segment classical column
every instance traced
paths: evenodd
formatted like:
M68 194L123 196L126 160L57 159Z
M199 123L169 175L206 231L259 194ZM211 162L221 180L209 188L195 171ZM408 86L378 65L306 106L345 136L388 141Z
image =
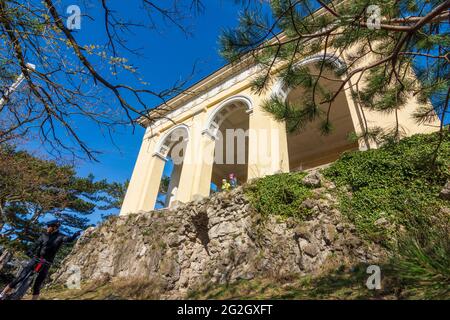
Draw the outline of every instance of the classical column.
M158 194L162 176L164 168L166 162L165 158L158 154L154 154L152 157L152 160L149 167L149 171L145 178L146 182L143 187L143 188L138 205L137 211L149 211L154 210Z
M248 170L248 180L280 172L289 172L289 163L287 145L287 137L284 123L276 121L273 117L262 110L261 106L263 97L254 97L254 107L249 116L249 147Z
M355 132L358 135L362 134L365 131L363 115L359 105L354 99L352 93L351 80L346 83L343 90L345 94ZM362 138L358 140L359 150L367 150L368 148L373 149L378 147L374 141L369 141L366 139Z
M149 137L149 131L144 136L139 153L127 191L122 205L120 214L136 213L142 210L148 211L153 210L156 200L165 162L164 159L158 156L154 155L155 147L159 137L155 136Z
M178 188L178 186L180 178L182 166L182 164L177 164L179 165L174 165L170 178L170 180L167 192L165 201L165 205L166 207L170 207L171 203L175 200Z
M193 118L190 127L190 138L188 143L181 173L179 185L177 193L176 200L182 202L188 202L200 198L210 196L212 169L213 170L215 146L216 143L214 138L208 130L205 130L208 113L204 110L196 114Z
M271 154L273 158L271 172L274 173L289 172L289 158L286 127L284 120L283 122L276 121L273 117L269 117L271 118L270 124L272 129L271 140L272 141L271 148Z
M192 190L192 198L193 200L204 197L208 197L210 194L212 173L214 161L214 156L216 140L212 137L205 131L202 136L201 141L201 146L199 150L199 154L201 158L196 168L196 172L193 183Z
M189 139L186 145L177 193L175 200L178 202L186 203L192 200L193 190L195 185L196 177L199 173L198 168L202 159L201 154L202 136L201 132L205 115L205 112L196 113L190 120L189 125Z

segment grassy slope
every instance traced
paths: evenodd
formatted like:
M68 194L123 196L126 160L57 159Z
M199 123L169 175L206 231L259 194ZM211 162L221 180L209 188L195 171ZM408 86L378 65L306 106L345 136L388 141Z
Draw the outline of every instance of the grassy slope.
M140 299L145 300L160 299L159 285L153 281L144 278L142 279L123 279L112 281L107 280L101 281L96 281L88 283L82 283L80 289L68 289L64 287L54 287L48 290L44 290L42 293L41 298L45 300L105 300L128 299Z
M188 298L193 299L340 299L394 299L398 298L394 289L390 286L383 286L381 290L370 290L366 288L365 283L367 276L365 272L366 266L360 265L347 270L343 268L317 277L295 277L288 279L264 279L242 280L233 284L210 287L200 289L189 294Z

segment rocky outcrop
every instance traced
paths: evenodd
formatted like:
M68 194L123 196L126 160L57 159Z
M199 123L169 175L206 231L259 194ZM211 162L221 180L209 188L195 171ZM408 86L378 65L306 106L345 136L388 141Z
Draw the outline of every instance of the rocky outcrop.
M343 219L331 194L335 185L329 184L314 190L315 197L307 200L302 205L309 207L313 213L308 221L299 221L293 218L263 217L252 208L241 188L229 192L219 193L211 197L182 205L175 209L155 211L111 218L100 226L86 231L54 277L55 283L63 283L70 276L73 265L80 267L82 280L86 281L107 278L143 278L154 279L159 286L164 298L182 298L189 290L208 284L233 282L239 279L251 279L258 276L282 276L318 273L327 268L334 268L343 263L376 261L383 257L383 251L374 245L368 245L355 235L355 228Z
M320 187L323 178L320 172L316 170L309 172L302 180L303 183L308 186L313 187Z

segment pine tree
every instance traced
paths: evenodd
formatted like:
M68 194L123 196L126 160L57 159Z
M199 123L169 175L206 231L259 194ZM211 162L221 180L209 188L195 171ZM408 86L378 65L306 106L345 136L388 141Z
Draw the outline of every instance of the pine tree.
M337 1L315 0L269 0L271 16L264 16L264 5L249 6L242 14L237 28L225 30L220 38L222 56L232 63L251 57L261 68L260 74L253 82L253 89L257 92L268 90L280 77L288 89L301 87L304 93L301 101L287 102L283 97L273 95L263 103L263 108L277 119L285 122L288 132L300 130L310 121L321 118L320 129L323 134L329 134L334 129L329 116L333 112L332 103L352 77L358 74L359 80L350 82L353 96L363 108L397 115L398 110L404 107L407 97L414 95L422 105L413 115L418 123L430 122L436 114L441 118L441 132L448 114L450 69L449 64L450 37L449 33L450 1L422 0L380 0L376 2L368 0ZM387 130L369 127L366 122L364 131L354 139L362 138L383 141L397 141L403 134L397 118L395 126ZM295 63L303 58L318 54L323 58L310 66L299 66ZM331 78L341 84L333 92L321 84L322 80ZM367 56L373 58L372 63L361 66L356 65ZM379 26L373 24L374 8L379 11ZM336 58L346 61L346 65L335 66ZM327 105L327 112L320 112L319 105ZM351 57L345 53L350 48L356 49ZM364 85L359 85L361 78L365 81ZM429 105L428 100L433 103L434 109ZM335 58L330 58L330 51Z
M109 183L105 180L95 181L94 176L90 175L84 178L77 176L73 166L59 164L54 161L44 160L34 156L25 151L19 151L10 146L0 146L0 244L19 248L24 248L37 237L42 230L44 222L58 217L62 222L62 231L72 231L76 229L86 229L89 225L89 215L98 210L109 210L113 208L120 208L124 186L118 183Z

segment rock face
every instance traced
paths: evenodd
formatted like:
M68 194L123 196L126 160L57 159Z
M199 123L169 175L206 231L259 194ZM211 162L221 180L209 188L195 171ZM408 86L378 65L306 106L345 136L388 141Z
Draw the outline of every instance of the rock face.
M314 170L314 171L309 172L302 180L303 183L308 186L315 187L320 187L321 185L322 176L318 171Z
M182 205L175 209L156 211L112 218L98 227L87 230L77 243L73 251L64 262L62 268L54 274L55 283L63 283L70 275L72 266L80 266L82 281L99 279L106 276L110 278L136 277L154 279L162 286L163 298L181 298L190 290L207 284L232 282L241 279L251 279L256 276L279 276L317 273L324 269L337 267L336 262L373 262L383 257L383 251L374 245L368 246L354 234L355 228L342 218L331 196L309 199L307 204L313 212L309 221L299 221L292 218L263 217L253 209L246 199L242 190L238 188L230 192L220 193L208 198ZM327 194L327 188L319 188L315 194Z

